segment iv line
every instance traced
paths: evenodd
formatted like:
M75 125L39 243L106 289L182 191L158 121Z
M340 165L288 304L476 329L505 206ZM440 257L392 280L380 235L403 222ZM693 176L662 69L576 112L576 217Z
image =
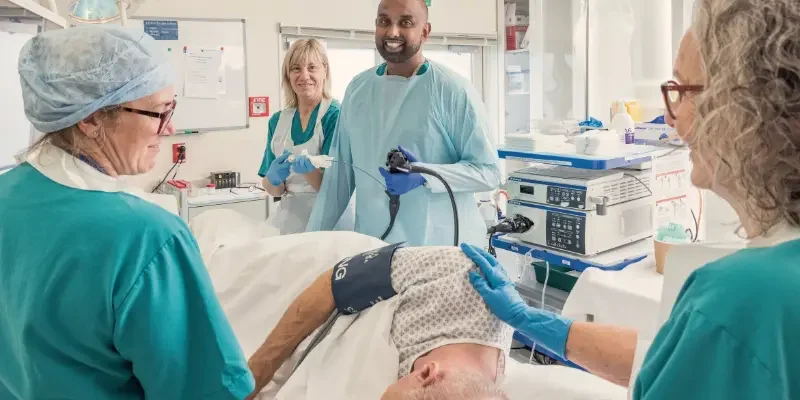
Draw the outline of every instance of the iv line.
M375 181L382 187L386 190L388 190L383 182L373 176L364 170L350 163L345 162L337 160L333 159L335 160L331 160L332 163L339 163L347 165L357 170L358 170L371 178Z

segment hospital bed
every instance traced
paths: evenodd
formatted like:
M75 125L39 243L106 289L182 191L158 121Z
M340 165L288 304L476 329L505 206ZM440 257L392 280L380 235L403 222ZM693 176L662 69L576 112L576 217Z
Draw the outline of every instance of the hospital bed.
M325 270L345 256L360 252L357 242L382 243L376 239L345 232L322 232L303 235L315 235L316 246L303 252L293 246L298 235L280 236L277 229L264 222L255 221L232 210L216 210L202 214L189 222L194 233L218 295L246 356L250 356L266 337L270 323L276 323L295 295L272 299L269 294L292 285L298 293L322 271L303 272L299 267L312 261ZM392 367L393 352L378 327L387 325L387 316L379 309L392 306L387 300L356 317L338 322L331 334L333 344L317 347L289 380L293 363L308 344L309 339L299 346L294 355L276 375L277 384L270 384L260 397L264 399L298 399L297 393L304 393L306 399L317 398L313 393L325 393L324 398L373 399L396 377L396 364ZM627 396L627 390L580 370L561 366L543 366L521 363L508 357L503 385L512 400L552 399L571 400L624 400ZM329 235L354 235L350 239L341 241ZM348 364L361 371L345 371ZM326 353L315 360L313 356L315 352ZM314 373L314 367L323 369L323 373ZM348 329L350 335L336 337ZM359 351L348 352L347 345ZM372 389L365 382L375 383ZM392 312L388 318L390 326Z

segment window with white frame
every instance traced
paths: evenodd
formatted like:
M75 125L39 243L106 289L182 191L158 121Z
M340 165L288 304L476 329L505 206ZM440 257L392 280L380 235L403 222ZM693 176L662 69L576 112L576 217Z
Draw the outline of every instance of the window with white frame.
M424 54L426 58L436 63L440 64L454 72L459 74L474 84L473 79L473 52L478 48L461 49L461 51L448 49L443 46L434 48L425 49Z
M374 65L374 56L372 50L362 49L352 49L340 48L329 51L329 61L331 65L331 79L332 93L333 97L340 100L343 99L346 89L352 79L358 74Z
M375 48L374 42L360 40L338 39L319 39L325 43L328 55L331 73L332 87L332 97L342 101L347 86L354 77L360 73L384 62L380 55ZM460 46L426 45L423 50L424 56L434 62L440 64L463 77L473 84L479 93L483 93L483 74L482 49L478 46ZM298 39L298 36L286 36L286 46L282 49L281 59L292 42Z
M353 78L362 72L377 65L376 60L376 52L374 46L369 43L343 40L326 40L329 61L331 73L332 89L332 96L340 101L344 98L345 90Z
M428 59L445 67L467 79L481 96L498 135L502 131L499 116L499 99L500 87L504 84L505 74L498 74L499 60L496 35L451 35L447 37L430 36L424 46L423 53ZM324 42L327 49L332 77L332 96L341 101L351 80L360 73L384 62L375 48L374 32L365 31L286 26L281 24L280 31L283 45L280 50L279 67L287 50L293 41L302 38L314 37ZM497 142L499 137L492 138Z

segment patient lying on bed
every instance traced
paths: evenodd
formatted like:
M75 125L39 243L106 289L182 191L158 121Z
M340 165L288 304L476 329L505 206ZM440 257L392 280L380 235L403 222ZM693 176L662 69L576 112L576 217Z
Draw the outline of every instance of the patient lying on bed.
M468 272L476 266L456 247L417 247L397 249L392 258L391 269L392 286L397 293L396 299L397 305L391 325L391 337L399 353L399 380L386 391L382 399L505 399L495 382L502 374L513 330L492 315L468 282ZM334 302L331 290L331 268L321 274L289 307L263 344L249 360L260 388L265 386L299 343L323 323L334 309ZM366 239L356 234L328 234L325 239L346 242ZM315 234L296 235L295 239L314 241Z
M346 232L324 232L279 236L276 230L230 210L214 210L193 218L191 225L218 296L245 354L255 369L266 367L277 371L258 398L284 400L322 399L333 400L420 399L504 399L494 382L502 380L502 387L512 400L622 400L627 397L625 389L581 371L567 367L523 365L505 356L511 329L493 318L467 281L467 271L474 267L457 248L405 250L392 261L392 283L398 295L356 315L340 317L328 335L308 356L293 374L293 369L315 333L306 334L322 323L333 308L329 287L324 285L332 267L344 258L386 246L384 242L372 237ZM276 355L257 367L255 352L273 346ZM294 319L297 325L286 325Z
M468 272L476 266L456 247L397 249L391 259L391 280L396 296L356 315L340 317L324 343L314 348L296 372L292 371L316 330L326 321L335 307L330 285L332 269L342 259L386 246L385 241L352 232L320 232L281 236L258 229L236 214L201 215L191 223L217 294L255 374L259 388L266 387L259 398L298 399L377 399L384 392L383 399L505 399L495 382L503 375L513 330L492 315L468 281Z

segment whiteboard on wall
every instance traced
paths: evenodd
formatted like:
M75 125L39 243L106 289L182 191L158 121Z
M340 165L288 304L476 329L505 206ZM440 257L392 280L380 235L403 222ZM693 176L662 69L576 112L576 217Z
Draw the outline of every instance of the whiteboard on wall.
M0 121L2 121L2 133L0 133L0 172L17 164L16 156L30 146L34 131L32 126L25 114L18 68L19 53L26 42L38 32L38 25L0 22Z
M176 85L177 107L172 120L178 133L242 129L249 128L249 102L247 89L246 30L244 19L199 19L143 17L130 18L128 25L146 32L155 38L159 47L167 56L175 70L177 78Z

